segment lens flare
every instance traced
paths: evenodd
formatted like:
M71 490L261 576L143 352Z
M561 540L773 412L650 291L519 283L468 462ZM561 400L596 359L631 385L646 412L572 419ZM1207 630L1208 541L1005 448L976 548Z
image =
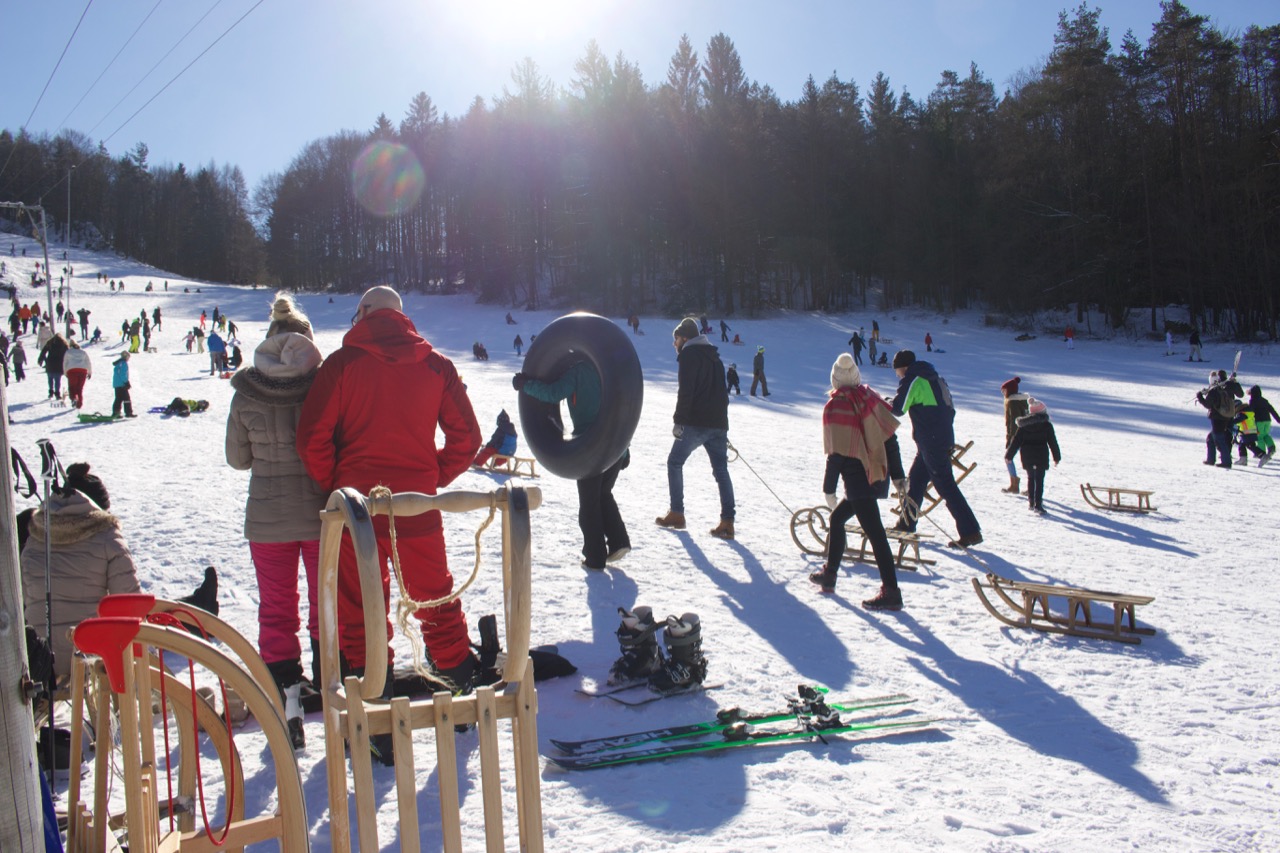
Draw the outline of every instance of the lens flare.
M412 209L417 203L423 191L425 180L423 169L411 149L401 144L385 141L375 141L364 148L356 158L351 171L352 186L357 200L368 212L380 216L394 216Z

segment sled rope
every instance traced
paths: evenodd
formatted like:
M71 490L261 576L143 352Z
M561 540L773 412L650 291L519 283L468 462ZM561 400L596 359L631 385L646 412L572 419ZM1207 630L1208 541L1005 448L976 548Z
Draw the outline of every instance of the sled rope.
M420 632L411 629L409 621L415 612L422 609L439 607L458 599L472 584L478 576L481 563L481 536L495 518L497 511L496 493L490 496L488 516L475 531L475 556L471 573L462 585L439 599L418 602L409 595L404 581L398 549L394 511L393 494L387 486L377 485L369 491L370 501L385 500L387 505L392 564L401 595L397 605L396 620L401 632L410 642L413 653L413 668L420 675L435 681L437 676L428 666L425 659L425 639Z
M794 515L794 511L779 496L750 464L742 453L729 441L727 447L734 452L737 456L764 486L769 493L781 504L789 515Z

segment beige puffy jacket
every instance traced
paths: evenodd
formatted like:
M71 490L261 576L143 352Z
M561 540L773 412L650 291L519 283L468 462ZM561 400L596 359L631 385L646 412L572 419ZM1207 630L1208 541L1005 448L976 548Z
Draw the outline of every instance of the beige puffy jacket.
M320 514L328 495L309 477L296 451L295 439L299 413L322 358L314 343L302 334L289 332L270 336L255 349L253 366L241 369L230 380L235 393L231 403L226 432L226 459L234 469L251 471L244 532L250 542L270 543L314 540L320 538Z
M55 657L55 671L60 678L69 674L72 651L68 630L87 618L96 616L98 602L108 594L133 593L140 590L133 559L120 532L118 519L77 491L65 496L53 494L49 501L51 555L49 568L52 596L53 649ZM46 635L45 592L46 526L44 509L38 509L32 516L29 537L24 545L20 559L26 620L42 638Z

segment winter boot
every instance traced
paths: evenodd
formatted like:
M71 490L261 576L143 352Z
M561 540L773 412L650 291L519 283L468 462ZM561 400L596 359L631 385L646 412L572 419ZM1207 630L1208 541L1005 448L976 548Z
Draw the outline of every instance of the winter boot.
M816 572L809 574L809 580L820 587L822 592L827 593L832 593L835 589L837 577L837 571L824 569L823 571Z
M680 617L668 616L664 632L664 640L667 651L667 657L661 668L649 678L649 689L664 695L679 693L700 687L705 679L707 662L702 653L700 618L695 614L687 613Z
M302 753L305 749L305 735L303 725L303 712L300 699L302 683L298 682L283 689L286 721L290 740L295 753Z
M1020 493L1020 478L1011 475L1010 480L1010 484L1008 488L1002 489L1002 492L1016 495Z
M709 532L714 537L727 540L733 540L735 535L733 520L721 519L718 525Z
M863 607L870 610L886 610L897 611L902 609L903 605L900 589L896 587L892 588L882 586L880 592L876 597L862 602Z
M681 530L685 529L686 523L684 514L673 511L669 511L665 516L657 518L656 522L658 526L666 528Z
M631 613L619 607L621 622L616 632L621 648L621 656L611 667L607 681L608 685L623 685L644 681L660 670L663 661L656 637L657 625L654 620L651 608L638 605Z

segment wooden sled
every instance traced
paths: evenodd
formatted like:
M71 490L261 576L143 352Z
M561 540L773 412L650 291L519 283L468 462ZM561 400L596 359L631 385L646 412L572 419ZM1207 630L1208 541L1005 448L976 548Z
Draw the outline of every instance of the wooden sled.
M830 511L824 507L803 508L792 515L791 523L791 537L802 552L815 556L825 556L830 522ZM936 561L921 557L919 549L921 539L928 539L927 535L887 529L886 533L891 543L896 543L895 565L905 570L914 571L920 566L936 564ZM852 559L866 563L874 562L874 555L869 556L870 548L869 538L857 524L846 524L847 544L844 554ZM855 549L851 543L859 540L861 544Z
M985 585L979 578L971 578L975 590L987 610L999 620L1011 626L1067 635L1111 640L1134 644L1141 643L1140 635L1156 635L1155 629L1136 626L1134 611L1137 606L1152 603L1154 597L1122 594L1055 585L1012 581L988 572ZM1094 604L1112 606L1112 618L1109 622L1093 619L1092 608ZM1064 598L1068 607L1066 615L1052 613L1049 608L1049 597ZM986 591L992 590L1003 605L1018 615L1013 618L996 607Z
M497 473L503 473L515 476L522 476L535 479L539 476L536 470L536 460L533 458L513 456L494 456L484 464L485 470Z
M1086 483L1080 486L1082 496L1090 505L1100 509L1136 513L1145 513L1157 511L1149 502L1153 491L1101 486L1096 487ZM1098 495L1099 490L1106 493L1105 500Z
M971 439L967 444L961 446L954 443L951 452L951 462L957 472L954 478L957 484L963 481L976 467L976 462L966 466L961 460L974 443ZM923 497L921 508L917 518L927 516L942 500L936 495L931 482ZM900 509L892 506L891 511L900 515Z

